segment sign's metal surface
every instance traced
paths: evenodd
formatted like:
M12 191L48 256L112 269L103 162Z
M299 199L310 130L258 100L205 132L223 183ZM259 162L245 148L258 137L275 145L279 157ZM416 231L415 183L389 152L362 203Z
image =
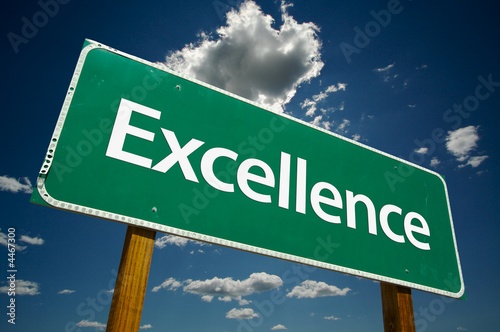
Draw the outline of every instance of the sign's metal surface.
M153 64L92 41L86 41L77 65L32 198L34 202L76 212L319 267L454 297L463 296L464 288L446 187L442 177L433 172L285 115L264 109L253 103L203 83L171 72L159 64ZM392 182L402 167L406 171L404 181L396 185Z

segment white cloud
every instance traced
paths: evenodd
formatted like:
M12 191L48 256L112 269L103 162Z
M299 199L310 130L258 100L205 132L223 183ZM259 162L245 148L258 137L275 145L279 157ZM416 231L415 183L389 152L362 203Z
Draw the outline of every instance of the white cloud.
M414 109L412 108L416 108L416 104L409 104L408 107Z
M75 290L71 290L65 289L60 291L56 294L70 294L75 293Z
M76 326L81 327L89 327L94 328L99 331L103 331L106 327L106 324L101 323L97 322L94 322L86 320L82 320L76 324Z
M300 103L302 109L307 108L306 115L307 116L313 116L315 112L317 109L316 102L308 99L307 97L301 104Z
M155 286L152 290L152 292L157 292L163 288L167 289L168 290L175 290L183 285L182 284L182 283L178 281L173 278L167 278L163 283L158 286Z
M150 324L146 324L144 325L139 327L139 329L150 329L154 327Z
M456 328L458 329L456 330L461 331L466 331L467 329L463 327L460 326Z
M16 295L38 295L40 294L39 289L39 284L35 282L22 280L23 279L19 279L15 281L16 288L15 291ZM3 293L8 294L9 290L9 285L5 286L0 287L0 293Z
M415 68L416 70L420 70L428 68L429 67L425 64L422 64L422 65Z
M249 308L238 309L234 308L232 309L226 314L226 318L233 319L251 319L255 317L258 317L259 315L255 313L253 309Z
M185 238L172 235L166 235L162 237L155 240L155 247L159 249L163 249L164 248L168 245L175 245L179 247L184 247L189 243L196 244L202 246L208 246L209 244Z
M316 126L321 127L327 130L330 130L334 123L334 121L322 121L323 115L319 115L315 117L313 121L310 121L310 123Z
M181 50L171 53L166 59L166 66L174 70L278 110L291 100L300 84L308 82L319 75L324 64L320 58L321 43L317 36L318 28L314 23L299 23L287 13L287 8L292 4L281 4L282 24L278 29L273 28L274 20L270 15L265 15L254 1L248 0L241 5L238 11L234 10L228 13L226 25L219 28L215 37L202 33L198 42L187 45Z
M347 84L338 82L337 85L332 85L328 87L323 91L318 94L312 96L312 100L306 98L300 105L302 109L307 109L306 116L314 116L315 112L317 109L317 103L328 98L329 94L333 92L341 91L345 91ZM337 108L330 108L330 110L344 110L344 102ZM322 108L321 112L325 113L328 111Z
M446 146L448 151L456 157L458 161L462 162L468 159L470 154L473 150L477 148L477 141L480 139L477 133L478 127L472 126L465 127L461 128L454 131L448 131L448 135L446 138Z
M25 235L21 235L19 239L19 241L27 243L33 245L43 245L45 241L41 238L39 237L35 237L33 238Z
M476 156L472 157L468 160L466 164L458 166L460 167L464 167L469 165L473 167L474 168L478 167L481 163L489 157L490 156L485 155L483 156Z
M323 318L326 320L340 320L340 318L336 317L332 315L333 316L327 316Z
M202 301L206 302L210 302L209 303L213 300L214 296L209 295L205 295L201 297Z
M206 302L211 302L215 296L221 302L229 302L233 300L238 301L240 305L246 305L252 302L241 297L281 287L283 283L280 277L262 272L251 274L249 278L241 281L230 278L221 278L215 277L211 279L201 280L194 280L190 279L180 282L173 278L168 278L160 285L153 287L152 292L157 292L162 289L174 291L183 286L183 292L200 295L202 300Z
M385 67L373 69L373 71L378 72L385 72L389 70L394 67L395 63L392 63Z
M347 127L350 126L350 121L346 119L343 119L342 123L338 126L337 131L343 133L347 133Z
M422 147L418 149L413 150L417 153L420 154L427 154L428 150L428 148L426 147Z
M313 298L331 296L344 296L351 290L348 288L341 289L335 286L327 284L323 282L319 282L311 280L304 280L301 284L294 287L291 292L286 295L287 297L308 298Z
M353 136L352 134L352 139L355 141L359 141L361 138L362 137L358 134L354 134Z
M0 245L4 245L4 246L8 247L8 237L6 233L0 232ZM27 247L28 246L24 246L17 244L19 243L15 243L14 245L16 249L16 251L22 251L26 249Z
M284 325L280 324L277 325L271 328L271 330L287 330L287 329Z
M23 182L22 184L20 179L16 179L8 176L0 176L0 191L9 191L15 193L21 192L23 193L27 193L29 194L33 192L33 188L31 183L28 177L23 177L24 185Z
M460 169L469 165L474 168L478 167L482 163L490 156L485 155L481 156L471 156L472 152L477 149L479 139L478 130L479 126L469 126L467 127L460 128L454 131L448 131L448 135L446 138L446 146L449 153L453 154L456 158L456 160L466 164L459 165Z
M431 160L430 165L431 167L435 167L439 165L441 163L437 157L433 157Z
M251 274L250 277L244 280L234 280L230 277L222 279L217 277L205 280L187 280L183 289L185 292L202 296L202 300L210 302L214 296L217 296L219 301L237 300L241 303L247 303L247 301L242 299L242 296L246 296L251 294L270 290L275 288L279 288L283 283L282 279L275 275L270 275L264 272Z

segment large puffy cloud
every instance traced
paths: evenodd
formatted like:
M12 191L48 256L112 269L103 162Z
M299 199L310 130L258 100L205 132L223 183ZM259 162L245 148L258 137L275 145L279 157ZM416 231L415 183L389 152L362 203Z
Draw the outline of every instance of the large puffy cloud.
M211 297L218 296L220 301L226 301L234 299L241 301L242 296L246 296L257 292L261 292L280 287L283 283L282 279L275 275L270 275L264 272L251 274L250 277L244 280L234 280L231 278L222 278L215 277L211 279L204 280L197 280L191 281L184 287L184 291L190 293L200 295L205 297L204 300L211 300Z
M238 11L234 10L227 14L227 25L219 28L215 37L202 33L198 42L187 45L181 50L171 53L166 59L166 64L169 68L267 106L279 110L294 96L299 85L319 75L324 64L320 58L321 43L317 36L318 28L314 23L299 23L286 11L291 5L283 2L281 6L282 16L282 25L277 29L273 28L274 19L269 15L264 14L254 1L248 0L241 5Z
M266 291L281 287L283 283L282 279L278 276L268 274L264 272L250 274L248 279L240 280L234 280L232 277L222 278L215 277L211 279L201 280L194 280L190 279L180 282L172 278L167 279L161 284L153 288L152 291L157 292L163 288L174 291L183 285L183 291L189 293L201 296L202 300L210 303L214 297L218 297L218 301L229 302L233 300L239 301L240 305L244 305L250 302L241 298L244 296Z
M292 298L290 297L305 298L313 298L331 296L345 296L350 290L348 287L341 289L336 286L326 284L325 282L321 282L310 280L304 280L301 284L294 287L286 296Z

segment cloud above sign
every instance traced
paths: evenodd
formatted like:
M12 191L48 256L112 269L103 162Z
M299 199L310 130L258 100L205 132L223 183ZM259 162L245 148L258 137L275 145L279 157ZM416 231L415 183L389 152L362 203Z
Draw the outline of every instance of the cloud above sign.
M313 23L298 23L287 11L291 4L281 3L282 25L277 29L273 28L274 20L270 15L264 14L259 6L253 1L247 0L240 6L239 11L233 10L227 14L227 25L218 28L216 37L204 33L200 34L200 40L168 55L166 59L166 65L173 70L195 78L277 110L283 110L283 106L291 100L300 85L319 75L324 64L321 60L321 43L317 35L319 28Z

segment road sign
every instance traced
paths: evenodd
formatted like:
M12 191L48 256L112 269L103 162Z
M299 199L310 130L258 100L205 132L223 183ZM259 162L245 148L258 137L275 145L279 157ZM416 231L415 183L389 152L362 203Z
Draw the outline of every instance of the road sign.
M160 64L154 64L91 41L86 41L69 87L32 199L36 203L239 249L453 297L462 297L464 289L447 192L443 178L434 172L285 115L276 113L222 90L172 72Z

